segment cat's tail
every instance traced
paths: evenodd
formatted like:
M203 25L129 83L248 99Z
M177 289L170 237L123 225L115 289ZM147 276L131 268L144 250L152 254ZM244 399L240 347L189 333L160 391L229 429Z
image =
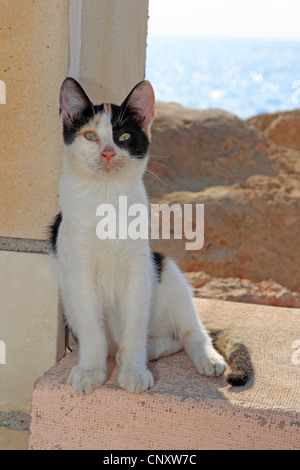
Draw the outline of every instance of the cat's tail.
M233 337L229 330L218 328L210 324L204 324L209 333L214 346L223 356L230 367L230 371L227 375L226 379L229 384L235 386L241 386L246 384L254 375L254 371L249 350L242 341Z

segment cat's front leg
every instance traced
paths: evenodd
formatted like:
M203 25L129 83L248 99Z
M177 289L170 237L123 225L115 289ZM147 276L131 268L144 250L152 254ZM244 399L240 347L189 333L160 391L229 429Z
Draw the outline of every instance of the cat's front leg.
M68 379L68 383L70 383L78 395L87 395L93 392L94 389L99 387L107 380L106 362L107 350L106 343L106 339L104 334L99 327L99 325L95 324L93 329L91 322L89 327L81 330L79 336L79 361L77 365L73 367Z
M79 395L86 395L92 393L94 389L102 385L107 379L106 365L107 353L107 344L102 320L101 309L95 292L91 286L91 283L85 282L73 273L67 277L63 287L64 313L68 324L75 334L79 343L79 362L72 370L69 376L68 381Z
M150 312L151 294L151 284L150 279L143 275L139 276L137 275L135 281L130 283L131 288L123 302L122 315L122 320L124 323L124 329L119 349L117 355L117 361L119 368L118 382L120 387L132 393L139 393L144 391L153 386L154 382L152 374L147 368L147 348L148 324Z

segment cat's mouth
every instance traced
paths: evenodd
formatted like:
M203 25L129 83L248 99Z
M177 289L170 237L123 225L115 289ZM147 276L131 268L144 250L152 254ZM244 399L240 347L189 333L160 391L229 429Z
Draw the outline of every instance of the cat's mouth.
M116 170L118 170L118 167L113 164L109 163L107 164L102 166L101 169L102 170L108 172Z
M102 162L99 168L101 170L106 172L117 171L124 166L124 162L120 161L118 161L110 160L109 162L107 161Z
M93 171L99 174L99 172L102 173L102 172L106 174L113 173L111 174L118 172L122 168L123 168L126 163L125 159L120 157L108 159L102 157L102 156L98 156L95 158L91 159L88 163L88 164L92 170Z

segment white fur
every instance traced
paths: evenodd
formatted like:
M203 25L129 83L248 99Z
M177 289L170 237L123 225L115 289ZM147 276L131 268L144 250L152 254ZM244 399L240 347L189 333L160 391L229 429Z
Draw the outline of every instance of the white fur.
M104 113L95 129L101 137L101 144L89 143L83 136L77 137L73 143L65 146L63 168L59 186L59 200L63 216L57 240L57 254L52 257L64 307L64 314L70 327L79 339L79 363L71 372L69 380L78 394L89 394L107 379L106 360L108 355L116 356L119 367L119 385L130 392L142 392L153 385L153 376L147 368L147 361L177 352L184 347L199 373L207 375L219 375L225 371L225 361L213 347L210 339L197 315L189 289L184 277L172 260L165 258L160 283L157 277L148 240L117 239L113 240L99 240L96 235L96 209L100 203L112 203L118 212L118 199L121 194L128 196L128 205L135 203L149 204L142 180L148 158L140 159L130 158L125 150L120 150L113 142L109 116ZM107 145L116 151L116 160L120 165L117 170L103 171L103 158L100 154Z

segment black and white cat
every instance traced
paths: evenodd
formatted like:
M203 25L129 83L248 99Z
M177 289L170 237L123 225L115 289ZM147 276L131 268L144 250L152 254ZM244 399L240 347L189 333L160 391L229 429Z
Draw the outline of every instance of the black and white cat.
M152 253L148 239L111 239L101 240L96 234L97 217L96 210L100 203L111 203L119 213L119 196L127 196L129 205L137 203L149 206L143 180L148 158L147 154L154 111L155 98L151 84L147 81L139 82L120 106L112 104L93 105L80 85L73 78L67 78L62 85L60 93L60 112L63 123L64 151L63 167L59 185L59 202L61 211L51 227L52 258L63 304L64 314L67 324L79 341L79 363L71 371L69 381L79 395L90 393L107 379L106 361L108 356L115 356L119 367L118 380L120 387L130 392L143 392L153 385L153 377L147 366L147 361L170 355L184 348L199 373L211 376L223 374L226 368L225 360L214 347L210 336L199 319L185 278L172 260L158 253ZM243 385L249 377L250 360L247 348L242 343L234 343L220 332L215 332L215 344L228 360L232 370L228 380L235 385Z

